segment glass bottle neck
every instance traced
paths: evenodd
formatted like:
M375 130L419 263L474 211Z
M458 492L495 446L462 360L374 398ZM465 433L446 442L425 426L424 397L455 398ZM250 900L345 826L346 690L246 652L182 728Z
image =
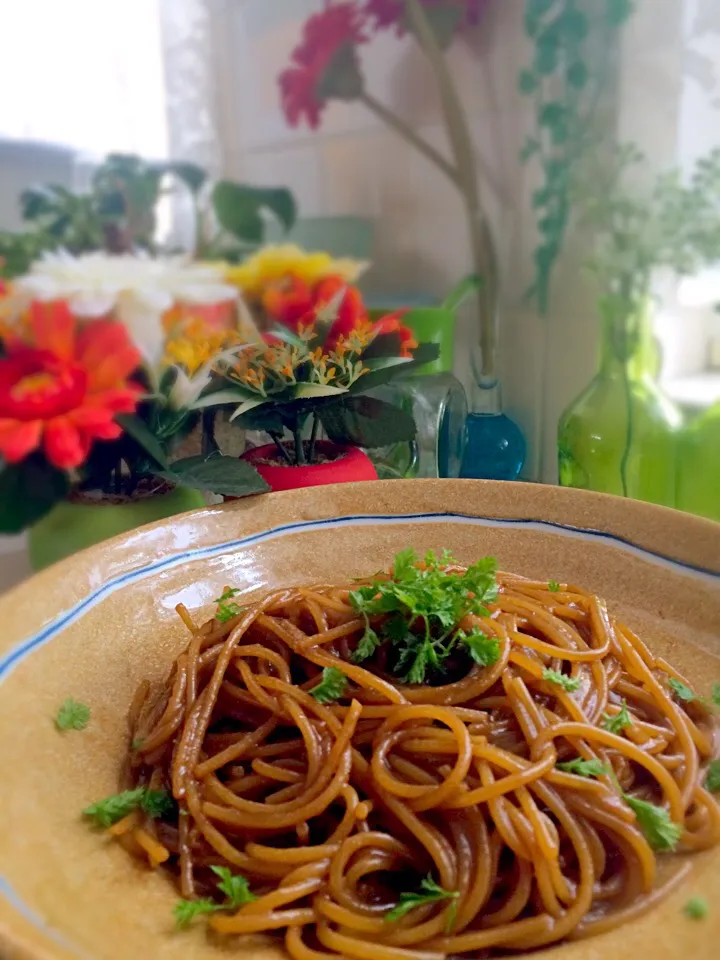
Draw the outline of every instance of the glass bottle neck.
M626 374L633 379L639 379L648 375L654 378L659 371L659 351L653 335L649 310L644 302L634 310L620 309L615 306L601 305L600 310L602 322L600 352L600 373L607 376Z
M496 415L502 413L502 389L500 381L496 377L488 378L475 375L469 406L470 412L479 414Z

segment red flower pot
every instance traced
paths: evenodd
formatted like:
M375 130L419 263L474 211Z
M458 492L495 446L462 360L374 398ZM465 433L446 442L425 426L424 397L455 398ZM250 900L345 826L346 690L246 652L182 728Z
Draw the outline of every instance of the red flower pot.
M365 453L356 447L336 445L328 441L318 441L316 450L327 458L334 457L324 462L301 466L278 465L274 463L264 463L260 461L276 458L278 453L276 446L271 444L249 450L241 457L253 465L274 492L313 486L362 481L378 480L378 476L375 467Z

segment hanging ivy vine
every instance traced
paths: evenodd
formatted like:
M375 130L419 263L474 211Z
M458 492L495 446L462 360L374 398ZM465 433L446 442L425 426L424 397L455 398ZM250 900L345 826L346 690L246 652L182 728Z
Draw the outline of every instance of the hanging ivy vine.
M542 316L547 314L553 272L563 247L570 219L573 173L594 138L598 109L611 74L618 33L633 13L635 0L526 0L524 20L526 34L534 47L531 62L519 75L519 89L534 102L534 129L525 142L521 154L522 162L540 164L543 180L532 199L540 238L534 253L535 276L529 295Z

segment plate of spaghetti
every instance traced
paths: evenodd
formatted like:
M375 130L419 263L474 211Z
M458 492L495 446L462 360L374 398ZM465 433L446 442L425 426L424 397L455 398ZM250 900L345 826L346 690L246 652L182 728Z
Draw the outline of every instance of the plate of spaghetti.
M435 960L521 956L669 960L685 952L700 960L717 956L720 908L720 531L711 523L640 503L540 486L448 481L391 481L285 493L195 512L102 544L46 571L1 599L0 686L0 956L25 960L165 960L240 956L254 960Z

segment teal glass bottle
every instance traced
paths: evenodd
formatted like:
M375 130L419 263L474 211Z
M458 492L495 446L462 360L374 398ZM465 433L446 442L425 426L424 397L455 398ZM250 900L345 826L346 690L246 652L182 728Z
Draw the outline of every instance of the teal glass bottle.
M676 477L681 416L678 410L657 384L658 352L652 333L648 312L645 306L630 314L610 297L600 303L602 333L599 371L587 387L562 415L558 432L560 485L619 495L673 507L676 503Z

